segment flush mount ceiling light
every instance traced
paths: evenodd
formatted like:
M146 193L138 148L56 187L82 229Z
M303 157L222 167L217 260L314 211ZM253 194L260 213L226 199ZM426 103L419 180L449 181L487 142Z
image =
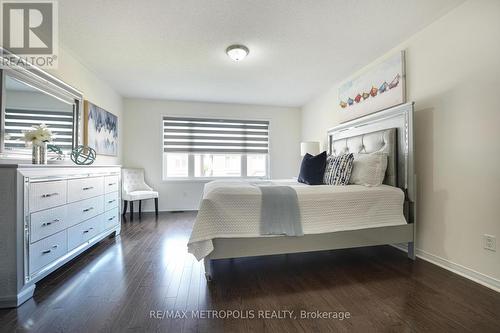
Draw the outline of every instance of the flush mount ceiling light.
M228 47L227 46L226 52L229 57L233 60L237 62L242 60L249 54L249 50L246 46L242 45L232 45Z

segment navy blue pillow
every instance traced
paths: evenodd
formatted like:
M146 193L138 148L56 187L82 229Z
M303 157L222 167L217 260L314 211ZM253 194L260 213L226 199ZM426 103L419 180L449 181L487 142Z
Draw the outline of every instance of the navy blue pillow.
M300 173L298 177L298 181L310 185L318 185L323 184L323 180L326 164L326 159L327 155L326 151L325 151L316 156L313 156L307 153L304 157L301 164Z

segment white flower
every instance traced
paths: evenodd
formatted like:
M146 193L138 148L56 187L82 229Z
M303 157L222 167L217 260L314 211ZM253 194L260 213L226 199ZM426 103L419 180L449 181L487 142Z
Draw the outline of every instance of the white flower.
M24 139L26 143L31 143L34 145L43 145L44 142L50 142L53 140L54 136L50 129L44 124L40 124L42 125L36 126L36 125L32 127L32 129L28 131L24 131Z

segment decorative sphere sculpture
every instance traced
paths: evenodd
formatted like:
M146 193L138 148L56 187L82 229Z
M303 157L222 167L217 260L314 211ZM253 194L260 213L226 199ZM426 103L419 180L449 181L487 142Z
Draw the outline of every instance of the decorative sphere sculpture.
M55 153L58 155L63 155L63 153L60 147L56 145L50 144L48 144L47 147L48 151Z
M92 148L81 145L78 146L72 150L70 157L73 162L78 165L90 165L95 161L96 157L96 151Z
M51 144L47 145L47 150L56 154L58 156L54 158L51 158L51 160L55 159L56 160L63 160L64 156L64 154L62 150L59 146Z

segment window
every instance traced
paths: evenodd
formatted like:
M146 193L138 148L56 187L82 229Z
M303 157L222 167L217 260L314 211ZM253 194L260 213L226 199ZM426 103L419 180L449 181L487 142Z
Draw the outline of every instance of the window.
M267 178L268 172L269 121L215 119L174 117L164 116L163 121L163 175L164 179L187 178L250 177Z
M166 174L167 177L189 177L188 170L188 166L189 154L170 153L172 154L165 154L165 160L164 162L167 173Z
M241 168L241 155L233 154L194 154L194 177L242 177Z

